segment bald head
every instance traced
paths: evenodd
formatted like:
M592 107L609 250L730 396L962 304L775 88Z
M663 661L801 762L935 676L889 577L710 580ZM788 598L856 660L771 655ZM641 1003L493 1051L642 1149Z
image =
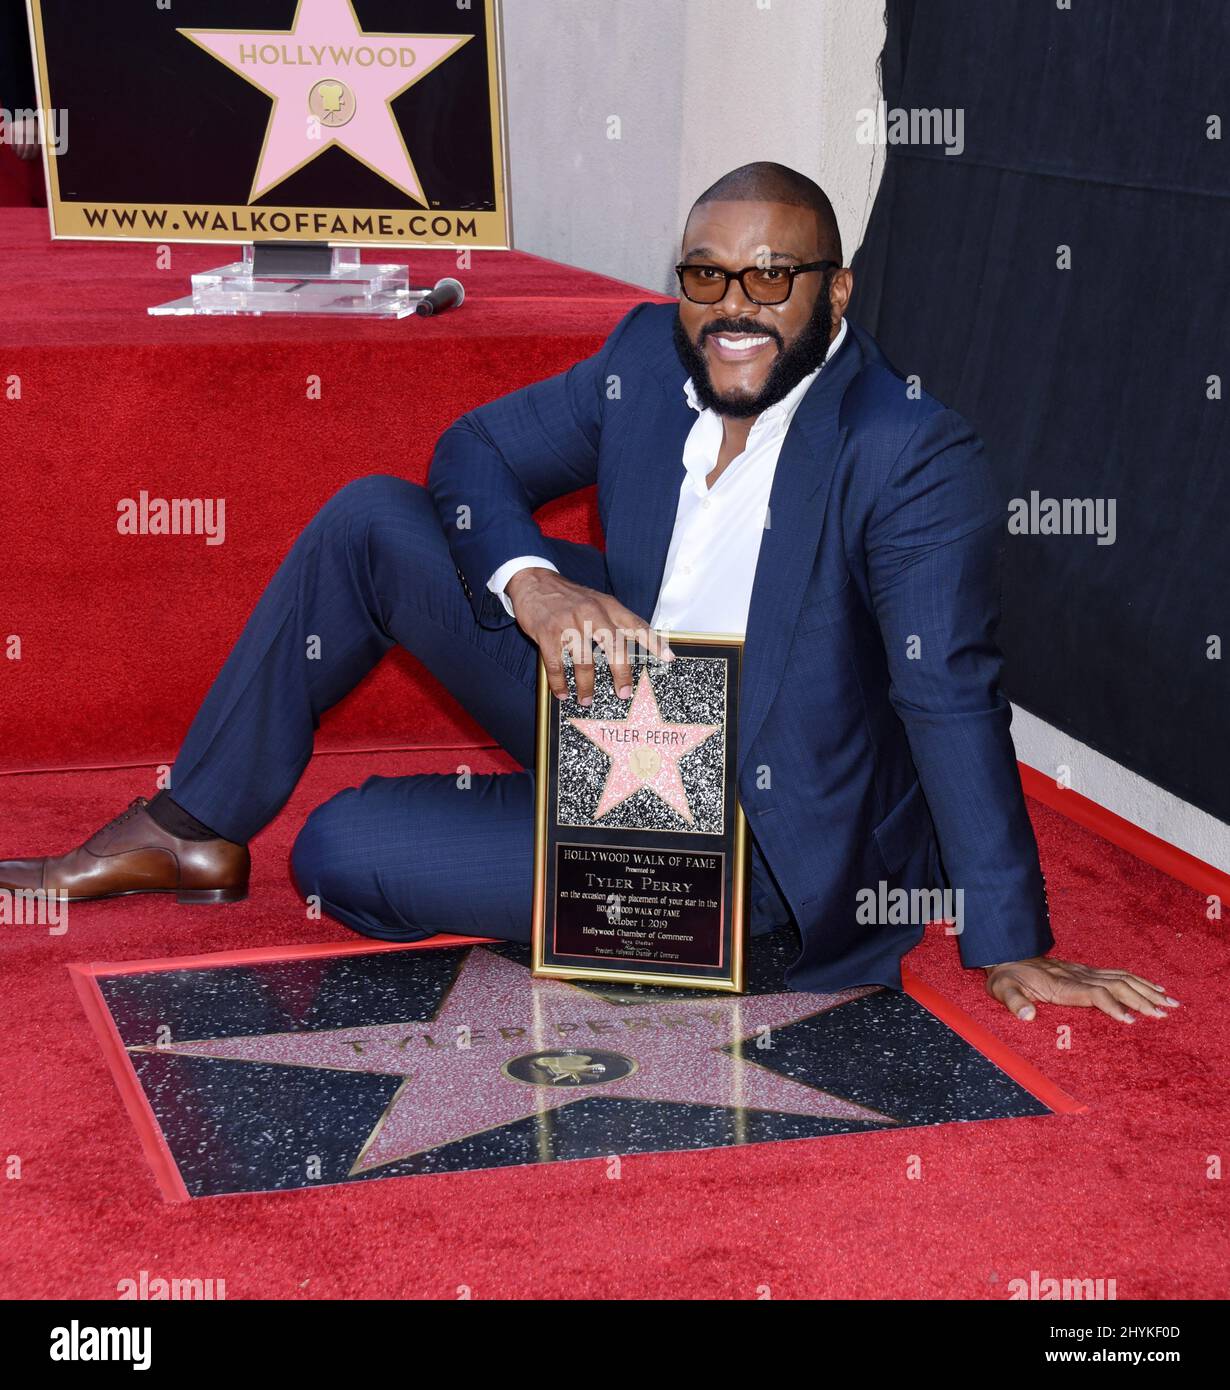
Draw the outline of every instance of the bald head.
M841 264L843 260L840 232L831 202L823 190L812 179L786 166L774 162L760 161L743 165L722 176L697 198L693 209L712 202L768 202L808 208L816 215L822 255Z

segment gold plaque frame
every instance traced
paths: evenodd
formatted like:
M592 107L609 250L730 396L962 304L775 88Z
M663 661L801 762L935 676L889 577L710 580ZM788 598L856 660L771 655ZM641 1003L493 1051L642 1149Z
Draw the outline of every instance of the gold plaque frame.
M723 863L722 940L729 945L729 967L720 974L684 974L660 968L635 969L559 963L548 948L548 936L555 921L555 904L547 900L553 876L549 871L548 854L552 847L583 847L584 828L556 819L559 840L550 833L558 779L552 777L552 744L560 705L549 688L541 659L538 670L537 728L535 772L534 890L532 929L532 973L539 977L743 993L745 987L750 879L749 850L750 842L746 818L738 801L736 779L738 690L732 703L728 684L724 779L731 793L723 810L722 848L700 848L699 852L731 857L729 876ZM744 638L730 635L671 631L668 640L677 657L706 655L687 648L714 647L738 648L741 665ZM643 841L648 836L689 835L693 832L609 829L605 832ZM736 715L728 717L732 704Z

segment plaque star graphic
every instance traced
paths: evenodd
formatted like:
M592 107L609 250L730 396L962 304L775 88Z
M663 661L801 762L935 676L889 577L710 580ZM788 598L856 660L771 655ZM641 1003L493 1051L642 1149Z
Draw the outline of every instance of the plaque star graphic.
M687 997L610 1000L567 983L532 979L527 969L490 950L471 947L452 986L433 1018L337 1030L281 1033L130 1047L132 1051L388 1075L404 1079L350 1167L352 1176L588 1098L606 1097L755 1110L890 1125L893 1118L793 1079L771 1068L772 1051L756 1048L756 1037L864 996L866 988L827 995L779 994L720 999Z
M593 819L599 819L645 787L674 809L688 825L694 823L678 766L679 760L721 729L719 725L679 724L663 722L647 669L641 673L629 711L622 720L569 718L567 722L609 756L611 764Z
M361 29L351 0L298 0L291 28L285 31L177 30L271 98L273 105L248 202L253 202L335 144L424 206L427 200L389 103L463 46L473 35L367 33Z

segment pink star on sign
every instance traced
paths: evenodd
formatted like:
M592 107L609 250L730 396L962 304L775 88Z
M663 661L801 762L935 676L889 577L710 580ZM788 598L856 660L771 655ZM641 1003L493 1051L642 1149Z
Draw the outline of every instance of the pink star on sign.
M679 724L663 722L646 668L641 674L628 714L623 720L569 718L568 722L610 757L611 765L594 818L599 819L645 787L674 809L690 826L693 822L678 764L680 759L718 731L721 725Z
M366 33L360 28L351 0L299 0L290 31L274 32L182 29L178 31L272 98L273 106L249 200L251 203L331 146L336 144L412 198L423 203L427 201L389 104L474 36Z

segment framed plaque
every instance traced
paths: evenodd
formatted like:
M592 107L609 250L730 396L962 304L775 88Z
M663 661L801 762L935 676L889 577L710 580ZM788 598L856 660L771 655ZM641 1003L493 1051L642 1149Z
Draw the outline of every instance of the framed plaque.
M595 693L590 707L555 698L539 668L533 945L535 975L742 992L748 910L748 833L737 797L736 741L743 642L740 637L671 633L672 662L637 654L631 662L633 695L620 700L601 650L595 650Z

